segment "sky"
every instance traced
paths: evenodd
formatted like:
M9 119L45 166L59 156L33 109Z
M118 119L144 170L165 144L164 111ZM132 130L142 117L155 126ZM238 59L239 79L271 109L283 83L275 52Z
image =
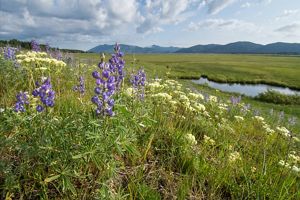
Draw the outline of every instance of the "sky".
M187 47L199 44L225 44L238 41L248 41L263 44L278 42L300 42L300 0L0 0L0 39L17 39L29 41L34 39L41 43L49 43L52 47L69 48L87 50L99 44L112 44L116 42L141 46L150 46L154 44L162 46L168 46Z

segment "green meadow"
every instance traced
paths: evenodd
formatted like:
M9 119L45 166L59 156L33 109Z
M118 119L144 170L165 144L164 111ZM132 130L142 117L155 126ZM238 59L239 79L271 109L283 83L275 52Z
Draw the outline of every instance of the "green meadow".
M163 55L127 55L124 70L126 75L117 88L109 89L109 76L119 77L116 71L97 67L101 55L93 54L75 54L75 61L65 64L51 58L46 54L28 53L19 52L20 65L16 68L14 62L0 58L0 199L108 199L123 200L198 199L219 200L228 199L270 199L295 200L300 199L300 150L299 119L291 121L292 116L300 117L299 105L284 105L267 103L246 97L238 98L239 94L226 93L204 86L194 84L188 79L197 78L204 74L212 79L222 81L253 82L263 82L300 88L299 57L288 56L220 55L185 55L181 54ZM108 104L105 96L110 89L115 91L109 98L114 99L112 116L95 111L97 107ZM133 86L134 74L140 82L139 67L144 66L147 82ZM16 112L16 104L21 100L15 97L20 91L25 92L26 98L20 101L25 110ZM53 105L41 100L46 96L55 96ZM84 86L84 93L74 90L74 86ZM106 84L98 83L98 75ZM78 81L79 77L83 78L84 85ZM95 89L100 85L104 87L99 91ZM44 106L44 110L38 109L38 105ZM111 57L106 55L105 62ZM34 91L40 94L34 95Z
M300 89L300 56L263 55L247 55L225 54L137 54L135 55L127 55L125 58L129 65L133 63L138 66L144 66L147 71L153 74L163 74L167 72L171 72L170 76L174 78L197 79L203 74L213 81L226 82L255 83L266 83ZM77 57L93 61L99 60L99 54L94 54L77 54Z

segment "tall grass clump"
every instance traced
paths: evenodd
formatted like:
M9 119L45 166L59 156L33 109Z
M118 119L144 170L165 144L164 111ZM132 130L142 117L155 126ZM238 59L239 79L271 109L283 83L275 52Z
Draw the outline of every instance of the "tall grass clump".
M255 112L239 98L224 99L184 87L180 82L163 77L154 79L146 74L142 68L138 70L133 66L126 66L120 49L116 44L115 53L107 62L103 56L99 65L88 66L81 64L71 67L43 52L36 53L32 52L20 53L15 57L21 59L19 68L15 68L12 62L1 57L0 125L0 191L1 199L300 199L300 187L299 183L300 167L299 137L295 131L294 124L282 124L271 116L262 116Z
M260 94L255 98L258 100L264 101L266 102L278 104L293 105L300 105L300 96L296 94L292 95L287 95L271 90L267 90L269 91Z

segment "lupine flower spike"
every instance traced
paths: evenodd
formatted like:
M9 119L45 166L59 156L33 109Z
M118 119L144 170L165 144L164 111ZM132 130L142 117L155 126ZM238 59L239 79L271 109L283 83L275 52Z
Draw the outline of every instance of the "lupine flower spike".
M145 89L146 75L143 69L139 69L141 70L138 70L137 74L133 74L130 81L132 83L135 94L139 97L139 99L143 100L144 98L145 93Z
M83 76L80 76L79 79L79 84L75 86L74 86L73 90L76 91L77 91L81 94L84 95L85 91L85 82Z
M115 74L116 84L117 89L120 89L122 83L124 79L125 74L124 72L125 62L123 59L124 53L120 51L120 46L117 42L114 48L115 53L114 53L109 61L109 67L112 72L113 73ZM101 69L103 65L100 64L105 62L100 62L99 65L100 69Z
M38 112L42 112L43 111L45 107L53 107L55 102L54 101L55 97L55 93L52 87L50 80L50 78L43 78L42 83L36 82L36 88L32 93L33 96L35 97L39 97L41 104L37 105L36 109Z
M31 43L31 47L33 51L39 52L40 51L40 47L38 42L34 40L32 40Z
M14 108L15 112L24 112L26 111L25 106L29 104L28 97L28 93L26 92L19 92L16 96L17 101Z
M15 60L15 57L16 49L11 47L5 47L4 50L4 58L8 60Z

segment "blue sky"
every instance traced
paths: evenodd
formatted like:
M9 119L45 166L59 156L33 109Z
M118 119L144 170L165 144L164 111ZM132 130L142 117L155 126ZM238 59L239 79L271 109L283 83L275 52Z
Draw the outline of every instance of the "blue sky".
M149 46L153 44L164 46L174 46L185 47L200 44L208 44L212 43L223 44L238 41L249 41L263 44L281 41L286 42L300 42L300 0L0 0L0 39L10 39L15 38L23 40L35 39L41 43L48 43L52 46L64 48L74 48L86 50L100 44L117 42L142 46Z

